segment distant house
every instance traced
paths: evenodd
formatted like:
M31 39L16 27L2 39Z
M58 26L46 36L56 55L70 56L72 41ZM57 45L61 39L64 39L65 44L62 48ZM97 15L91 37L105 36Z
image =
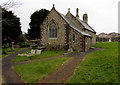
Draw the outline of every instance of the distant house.
M80 20L79 18L78 11L79 11L77 7L76 12L76 16L72 15L70 11L70 7L68 10L68 13L65 15L64 15L60 13L55 9L54 4L53 7L43 22L40 27L41 29L41 45L43 46L47 49L60 49L65 50L72 49L73 51L82 52L87 51L91 46L91 45L96 43L96 31L89 26L88 23L88 17L86 13L83 16L83 20Z
M109 41L113 42L116 41L120 41L120 34L118 33L113 32L108 34L106 33L101 33L97 35L97 42L111 42Z

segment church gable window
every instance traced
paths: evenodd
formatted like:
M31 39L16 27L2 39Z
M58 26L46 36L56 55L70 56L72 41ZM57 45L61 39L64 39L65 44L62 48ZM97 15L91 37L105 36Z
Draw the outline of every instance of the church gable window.
M57 27L55 23L51 23L53 24L50 24L49 31L49 38L57 38Z
M75 34L73 34L72 39L73 42L75 42Z

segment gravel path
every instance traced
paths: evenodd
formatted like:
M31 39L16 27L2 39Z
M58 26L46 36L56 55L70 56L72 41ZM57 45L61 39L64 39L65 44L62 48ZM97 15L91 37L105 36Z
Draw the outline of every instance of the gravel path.
M77 66L78 66L81 61L82 61L83 57L89 53L99 50L101 49L99 48L95 48L97 49L90 49L89 51L82 53L71 53L66 56L68 57L72 57L70 56L74 57L74 58L70 60L70 61L66 63L54 72L52 74L45 77L41 80L40 80L36 83L61 83L62 84L63 83L64 84L67 79L68 81L68 79L73 73L76 67Z

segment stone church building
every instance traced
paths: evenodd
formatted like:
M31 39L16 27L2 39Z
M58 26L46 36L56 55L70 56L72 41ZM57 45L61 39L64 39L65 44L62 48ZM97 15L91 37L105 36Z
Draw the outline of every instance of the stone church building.
M91 25L88 25L88 17L86 13L83 16L83 20L80 20L79 17L78 13L79 11L77 7L76 12L76 16L72 15L70 12L70 8L68 9L68 13L65 15L64 15L60 13L55 9L54 4L53 7L43 22L40 26L41 30L41 45L47 49L56 49L65 50L72 49L74 51L80 52L84 52L88 50L91 46L91 45L96 43L96 31L89 26Z

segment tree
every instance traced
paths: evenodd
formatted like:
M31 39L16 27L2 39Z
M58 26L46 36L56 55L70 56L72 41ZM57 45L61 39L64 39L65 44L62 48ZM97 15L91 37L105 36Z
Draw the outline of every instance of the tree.
M11 12L13 11L7 11L6 9L2 8L2 38L3 44L6 42L12 43L10 42L14 41L15 42L18 37L18 36L22 34L21 28L20 24L21 26L20 21L20 19Z
M30 18L31 20L29 24L30 25L30 29L28 29L28 35L30 40L38 38L39 40L40 38L40 26L43 21L46 17L49 12L49 11L45 9L41 9L41 10L36 11L32 14Z

